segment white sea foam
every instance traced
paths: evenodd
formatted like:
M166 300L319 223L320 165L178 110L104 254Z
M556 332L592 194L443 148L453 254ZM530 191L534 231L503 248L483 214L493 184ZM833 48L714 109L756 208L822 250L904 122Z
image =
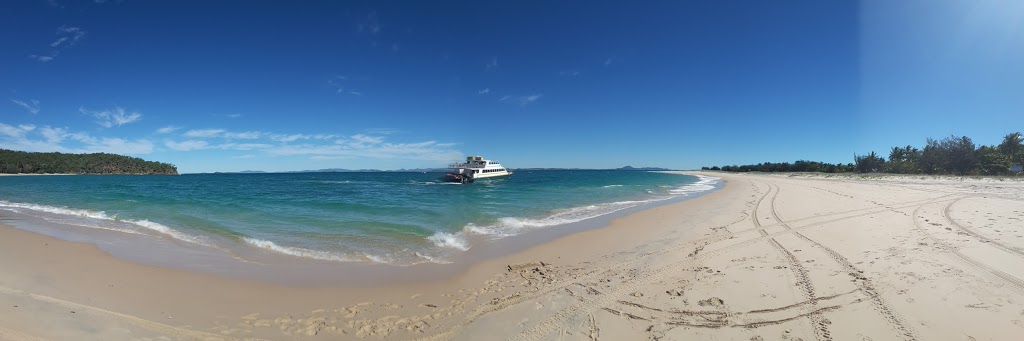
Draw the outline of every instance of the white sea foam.
M123 220L123 221L171 236L173 238L188 242L206 246L213 246L212 244L199 237L187 234L158 223L143 219L144 220Z
M93 211L69 208L40 205L24 203L9 202L5 201L0 201L0 208L7 209L13 208L18 210L18 208L31 210L55 214L64 215L76 216L96 219L113 220L113 218L109 217L104 211Z
M441 264L451 264L452 262L425 254L419 252L415 252L415 255L421 258L426 260L427 262ZM421 262L417 262L416 264L423 263Z
M349 262L356 261L358 260L329 252L296 247L282 246L270 241L263 240L247 237L243 237L243 241L249 245L283 254L299 257L341 262Z
M444 232L435 232L437 233L427 238L438 247L455 249L465 251L470 248L469 244L464 233L453 234Z
M684 196L696 193L704 192L712 190L720 182L720 178L699 175L695 175L699 178L697 182L689 184L670 190L669 193L675 196Z
M63 218L70 217L77 217L89 219L98 222L119 222L161 233L182 241L207 246L213 245L199 237L187 234L161 224L146 220L136 220L120 219L116 216L111 216L102 211L98 211L24 203L0 201L0 208L20 213L25 213L20 209L53 214L58 218L43 216L37 216L50 221L85 227L96 228L121 232L138 234L141 232L78 221L70 221Z
M616 184L612 184L614 185L610 185L602 186L602 188L608 188L617 187L621 187L624 185Z
M657 201L662 199L651 199L647 200L624 201L576 207L558 211L550 215L538 218L508 217L499 218L497 223L485 226L478 226L474 224L468 224L463 228L466 232L500 238L519 234L528 230L574 223L598 217L641 205Z
M484 226L479 226L471 223L464 226L463 231L455 235L444 234L458 240L466 240L465 234L469 233L488 236L494 238L501 238L520 234L528 230L543 228L574 223L595 218L627 209L637 207L642 205L675 198L683 197L712 190L720 182L719 178L697 175L698 181L668 190L669 195L643 200L624 201L591 205L576 207L557 211L550 215L538 218L510 217L499 218L497 223ZM653 194L653 191L648 190L648 194ZM622 185L610 185L605 187Z

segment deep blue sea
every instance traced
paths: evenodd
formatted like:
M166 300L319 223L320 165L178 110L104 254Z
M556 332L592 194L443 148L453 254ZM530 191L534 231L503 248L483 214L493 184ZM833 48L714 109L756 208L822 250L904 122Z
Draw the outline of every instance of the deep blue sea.
M0 214L25 215L75 229L100 229L165 238L178 243L227 249L248 248L263 252L340 262L372 262L405 265L427 262L446 263L452 256L474 247L472 240L492 240L590 219L637 206L696 195L714 189L718 179L655 172L587 170L521 171L504 179L485 180L466 185L440 182L441 173L408 173L390 172L356 173L203 174L171 176L0 176Z

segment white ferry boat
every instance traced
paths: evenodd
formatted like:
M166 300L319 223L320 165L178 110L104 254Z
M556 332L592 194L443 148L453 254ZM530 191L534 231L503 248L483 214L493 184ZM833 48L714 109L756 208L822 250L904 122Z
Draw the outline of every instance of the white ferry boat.
M481 156L468 156L465 163L456 162L449 165L450 171L446 176L445 181L465 183L470 183L477 179L494 178L509 176L513 173L505 168L499 163L495 161L485 159Z

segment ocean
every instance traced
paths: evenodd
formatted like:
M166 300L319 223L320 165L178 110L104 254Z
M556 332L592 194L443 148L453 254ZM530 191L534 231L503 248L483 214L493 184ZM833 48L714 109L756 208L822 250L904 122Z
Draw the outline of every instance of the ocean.
M238 254L260 253L333 262L356 262L407 265L423 263L444 263L484 241L493 242L512 236L589 220L634 208L693 197L720 187L717 178L655 172L602 170L522 170L510 177L459 184L441 182L442 173L369 172L365 173L197 174L174 176L120 176L116 175L44 176L0 176L0 214L7 221L20 217L87 234L89 230L105 232L105 236L120 234L164 239L179 245Z

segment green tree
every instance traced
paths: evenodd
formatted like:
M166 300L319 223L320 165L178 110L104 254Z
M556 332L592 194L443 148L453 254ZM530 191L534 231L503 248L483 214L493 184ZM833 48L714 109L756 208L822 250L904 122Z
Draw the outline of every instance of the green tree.
M1016 133L1007 134L1004 138L1001 144L1000 143L996 149L1006 157L1008 161L1014 164L1020 164L1024 163L1024 142L1022 142L1022 134L1018 132Z
M985 175L998 175L1008 173L1010 164L1009 159L995 147L989 146L981 146L977 151L977 167L978 173Z
M885 163L885 160L872 151L867 155L859 156L855 154L856 171L860 173L877 172L882 170Z
M943 149L940 145L938 141L927 137L925 148L923 150L919 165L922 172L929 174L943 173L945 154Z
M969 137L965 136L960 137L950 136L942 141L941 145L946 149L947 156L945 169L949 172L961 175L965 175L974 169L977 162L975 152L975 145Z

